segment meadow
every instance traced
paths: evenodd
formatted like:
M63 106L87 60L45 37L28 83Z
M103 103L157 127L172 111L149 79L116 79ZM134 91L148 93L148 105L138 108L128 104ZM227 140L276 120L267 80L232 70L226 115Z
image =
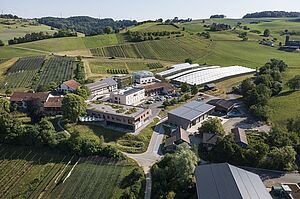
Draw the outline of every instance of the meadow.
M133 169L138 167L134 162L125 160L121 161L95 156L86 158L82 158L54 153L44 149L37 150L26 147L19 147L0 145L0 197L5 199L14 198L27 198L31 199L40 198L74 198L75 196L78 198L86 197L91 198L119 198L126 188L120 188L119 184Z

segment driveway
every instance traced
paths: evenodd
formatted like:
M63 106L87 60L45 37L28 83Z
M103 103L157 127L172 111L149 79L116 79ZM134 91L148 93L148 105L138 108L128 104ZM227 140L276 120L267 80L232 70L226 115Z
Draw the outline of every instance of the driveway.
M162 123L167 119L164 119L158 123L153 132L148 148L146 152L141 154L137 154L123 153L127 156L133 159L143 168L146 175L146 182L145 199L150 199L151 197L152 182L150 170L153 164L154 164L158 161L163 157L160 148L163 141L164 135L164 131L162 125Z

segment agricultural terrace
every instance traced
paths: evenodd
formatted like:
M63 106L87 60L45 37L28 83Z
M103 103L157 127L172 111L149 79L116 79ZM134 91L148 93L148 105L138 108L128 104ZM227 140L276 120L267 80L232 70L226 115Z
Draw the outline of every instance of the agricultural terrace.
M148 61L128 60L99 60L95 59L97 60L89 60L88 63L90 69L92 74L104 75L109 74L124 74L131 73L136 71L145 70L149 70L154 72L159 70L163 70L165 66L165 65L169 65L171 64L162 63L154 61L152 62Z
M36 56L38 57L33 57L21 58L15 63L7 70L6 75L3 81L1 82L0 87L2 89L6 89L25 88L29 88L33 85L32 84L35 79L38 72L41 68L44 62L45 57L43 56Z
M195 59L199 58L208 54L211 43L209 40L204 40L197 36L185 36L183 37L173 38L142 42L131 44L127 44L91 49L91 53L95 56L104 57L110 57L133 58L139 58L159 60L174 61L182 62L188 57Z
M0 150L0 198L27 198L31 199L42 198L75 198L75 194L77 198L120 198L121 194L129 187L121 187L119 186L122 181L134 168L139 168L133 162L125 161L118 161L111 159L96 157L80 158L56 154L50 152L43 149L36 150L25 147L17 147L1 145Z
M54 82L59 83L73 78L74 76L74 71L76 68L78 63L75 58L71 57L65 57L53 56L55 57L51 57L45 62L38 85L47 85L51 82Z

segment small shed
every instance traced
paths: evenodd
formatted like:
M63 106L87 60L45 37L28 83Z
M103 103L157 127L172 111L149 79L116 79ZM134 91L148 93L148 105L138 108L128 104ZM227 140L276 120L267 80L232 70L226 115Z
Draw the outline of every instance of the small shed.
M213 99L207 102L207 103L216 107L215 110L218 111L223 112L227 114L229 112L234 108L235 104L234 102L230 100L220 99Z
M245 148L249 145L248 144L247 136L244 129L238 128L235 128L231 129L232 134L233 132L235 143L244 148Z
M165 147L166 151L171 151L176 150L177 145L184 143L186 143L190 145L190 140L189 135L184 129L179 127L176 130L171 133L171 137L170 137L166 139L164 147Z
M209 90L216 90L217 88L217 86L213 83L209 83L211 84L205 84L204 86L204 90L208 91Z

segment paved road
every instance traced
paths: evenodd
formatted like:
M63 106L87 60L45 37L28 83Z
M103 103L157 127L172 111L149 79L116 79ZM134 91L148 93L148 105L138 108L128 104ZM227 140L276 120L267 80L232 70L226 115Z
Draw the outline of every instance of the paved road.
M148 148L146 152L141 154L135 154L123 153L132 159L136 160L139 165L143 168L146 175L146 182L145 199L149 199L151 198L151 194L152 182L150 170L152 165L156 163L158 161L163 157L160 149L163 139L164 135L164 131L162 126L162 122L163 122L167 119L164 119L156 126L152 135Z

